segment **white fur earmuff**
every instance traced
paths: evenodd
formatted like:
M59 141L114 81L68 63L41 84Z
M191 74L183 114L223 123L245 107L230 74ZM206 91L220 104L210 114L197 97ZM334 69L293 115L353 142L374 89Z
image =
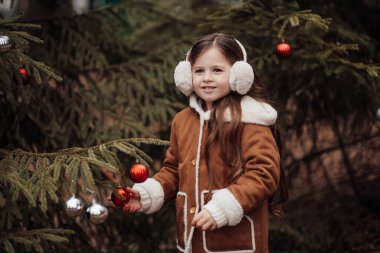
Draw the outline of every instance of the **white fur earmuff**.
M254 81L254 74L253 69L251 65L247 63L247 57L246 52L243 46L239 41L235 39L241 49L243 53L244 60L235 62L231 68L229 81L230 89L237 92L242 95L247 93L251 87ZM191 48L186 55L186 60L179 62L175 69L174 74L174 79L176 86L181 92L187 96L191 95L193 91L192 78L191 65L189 60L188 62L188 57L191 51Z
M191 63L188 60L179 62L175 69L174 74L174 78L176 86L179 90L187 96L190 96L193 91L192 78Z
M238 61L233 64L230 72L230 76L229 81L230 89L237 92L242 95L246 94L248 92L252 85L254 80L254 73L252 68L251 65L244 61Z

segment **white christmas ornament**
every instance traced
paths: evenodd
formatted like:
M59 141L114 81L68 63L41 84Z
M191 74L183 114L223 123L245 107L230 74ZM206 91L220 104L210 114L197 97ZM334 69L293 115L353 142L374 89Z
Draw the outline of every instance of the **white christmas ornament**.
M8 52L11 48L12 45L9 37L5 35L0 35L0 53L4 53Z
M76 13L80 15L81 14L87 13L89 10L91 5L90 0L72 0L71 3L72 3L72 7L75 12Z
M94 199L91 206L87 208L87 213L88 211L90 221L95 224L99 224L105 221L108 216L108 209L102 205L98 204Z
M19 5L20 0L1 0L0 3L0 12L2 17L8 19L6 18L10 18L14 16L16 11L20 11L22 10ZM26 2L25 0L24 2Z
M380 120L380 107L379 107L376 112L376 118L379 122Z
M84 209L84 204L81 199L75 197L75 195L73 195L66 203L65 205L66 209L66 213L71 217L76 217L81 215Z

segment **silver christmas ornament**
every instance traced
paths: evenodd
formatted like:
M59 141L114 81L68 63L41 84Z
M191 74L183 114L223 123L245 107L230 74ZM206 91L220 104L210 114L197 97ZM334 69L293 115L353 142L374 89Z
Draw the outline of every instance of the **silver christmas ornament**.
M83 212L84 208L84 204L82 200L78 198L74 197L76 196L74 195L65 203L66 213L71 217L75 217L80 216Z
M94 199L91 206L87 208L87 212L89 216L90 221L95 224L99 224L103 222L107 219L108 215L108 210L105 206L98 204Z
M6 53L10 50L12 45L9 37L5 35L0 35L0 53Z
M380 107L379 107L376 112L376 120L380 121Z
M90 9L91 5L91 1L89 0L72 0L72 7L76 14L83 14L87 13Z

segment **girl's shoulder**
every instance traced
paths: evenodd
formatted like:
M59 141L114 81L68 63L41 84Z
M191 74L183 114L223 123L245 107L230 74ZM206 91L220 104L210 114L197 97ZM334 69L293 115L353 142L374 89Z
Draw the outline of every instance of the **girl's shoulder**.
M180 118L185 118L189 117L194 116L194 111L189 107L187 107L176 113L176 114L173 119Z
M197 119L197 115L190 107L186 107L177 113L176 114L173 119L173 122L181 123L181 122L185 123L186 122L190 122L195 120L198 121Z

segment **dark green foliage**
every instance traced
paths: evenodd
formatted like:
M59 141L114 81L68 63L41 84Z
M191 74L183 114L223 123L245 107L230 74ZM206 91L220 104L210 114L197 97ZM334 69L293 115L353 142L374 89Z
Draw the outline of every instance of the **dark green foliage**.
M112 182L106 173L121 176L125 183L125 173L117 152L121 152L148 166L152 161L150 157L136 145L142 144L167 145L167 142L154 139L120 139L93 147L85 148L73 148L61 150L54 153L42 153L36 154L18 150L14 151L0 150L0 210L1 214L0 223L0 238L6 252L15 252L14 243L21 244L16 247L29 251L33 249L38 252L54 248L55 244L60 245L68 240L65 236L74 232L66 229L32 229L36 227L52 227L52 220L57 219L57 215L63 215L61 211L53 210L58 207L62 210L62 202L74 194L78 195L85 194L89 192L93 194L95 199L106 199L118 181ZM52 242L45 245L45 241Z

